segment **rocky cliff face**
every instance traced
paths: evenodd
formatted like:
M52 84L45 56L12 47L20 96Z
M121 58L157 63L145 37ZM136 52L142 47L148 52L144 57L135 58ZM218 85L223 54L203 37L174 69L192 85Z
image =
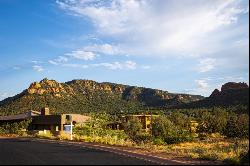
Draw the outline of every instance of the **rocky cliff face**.
M239 104L248 105L249 95L249 86L245 83L240 83L242 82L237 83L233 82L230 82L223 85L222 84L221 91L216 90L210 95L208 99L211 103L215 103L218 105L235 105Z
M242 105L250 107L249 106L249 86L245 83L238 82L240 83L233 82L229 82L221 86L221 91L220 91L217 89L214 90L210 96L199 101L195 102L190 102L192 103L177 106L177 107L184 108L191 108L204 107L223 106Z
M62 97L63 94L72 95L74 94L74 90L69 86L68 86L65 84L59 83L54 80L42 79L39 83L37 82L31 83L30 87L27 89L27 93L30 94L36 94L41 95L46 94L50 94L56 97Z
M240 83L242 82L237 83L233 82L229 82L227 83L223 85L222 84L221 91L222 92L224 92L232 90L235 90L246 89L250 87L245 83Z
M69 82L63 83L59 83L54 80L43 79L43 80L39 82L33 82L27 90L27 94L35 94L40 95L49 94L55 97L73 96L77 94L89 95L100 92L107 94L105 95L110 95L114 94L116 95L120 95L122 99L127 100L134 100L142 102L146 105L151 106L164 106L164 104L174 103L185 103L198 100L202 98L201 96L190 95L184 94L175 94L165 91L147 88L131 86L123 85L108 83L100 83L90 80L74 80Z
M75 80L64 83L59 83L54 80L43 79L39 82L32 82L28 89L17 95L0 102L0 111L14 111L18 109L27 111L29 109L39 109L39 107L47 106L51 107L51 110L57 112L60 110L66 112L72 112L111 111L120 111L121 109L132 110L136 110L143 109L147 107L154 108L165 108L166 106L182 104L202 99L203 97L198 95L178 94L170 93L167 91L126 85L110 83L106 82L100 83L90 80Z

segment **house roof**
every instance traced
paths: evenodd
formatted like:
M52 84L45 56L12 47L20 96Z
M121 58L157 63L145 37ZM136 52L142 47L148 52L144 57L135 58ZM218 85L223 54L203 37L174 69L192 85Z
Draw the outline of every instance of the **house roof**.
M3 116L0 116L0 121L4 121L19 120L23 120L31 118L32 116L36 116L40 115L40 113L36 111L31 111L33 110L20 114L16 115Z

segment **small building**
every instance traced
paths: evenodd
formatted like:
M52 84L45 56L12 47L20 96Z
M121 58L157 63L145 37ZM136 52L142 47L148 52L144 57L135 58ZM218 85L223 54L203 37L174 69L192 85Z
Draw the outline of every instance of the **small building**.
M68 114L54 115L50 115L49 110L49 108L43 108L41 111L41 115L32 117L32 122L30 126L30 130L49 130L53 133L61 132L65 130L65 126L68 125L70 125L71 121L72 120L73 125L81 124L86 122L90 117L88 116L77 114ZM72 119L70 119L71 117Z
M73 125L76 125L81 124L86 122L90 117L88 116L77 114L67 114L55 115L51 115L49 111L49 108L43 108L40 113L35 111L31 111L21 114L17 115L5 116L1 116L0 119L0 124L8 122L8 123L17 122L30 119L32 120L30 125L29 126L29 131L41 131L48 130L55 134L59 134L60 132L64 131L66 126L70 124L71 120L72 120Z
M140 121L142 125L142 129L146 130L146 131L150 129L151 127L151 125L153 118L158 116L160 115L147 115L144 114L140 115L129 115L121 116L116 122L110 123L109 122L108 127L115 130L120 129L118 130L123 130L124 128L124 124L128 122L130 120L136 118Z

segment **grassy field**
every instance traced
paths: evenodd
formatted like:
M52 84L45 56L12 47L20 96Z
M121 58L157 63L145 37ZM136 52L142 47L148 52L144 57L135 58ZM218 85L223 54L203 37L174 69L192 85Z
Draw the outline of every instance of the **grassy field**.
M147 151L151 153L161 153L162 155L167 154L165 155L172 154L178 156L191 158L195 158L216 161L222 161L226 163L233 164L238 164L242 155L248 154L249 146L249 139L227 139L216 134L202 140L197 139L191 142L187 142L183 143L168 145L156 145L152 142L143 144L143 141L141 144L135 143L128 138L124 136L124 135L120 130L117 134L114 130L111 135L109 130L101 134L85 135L74 135L74 141L92 142L105 144L110 145L114 145L139 148L141 150Z
M187 157L204 159L209 160L216 160L228 162L230 161L238 163L241 157L241 156L247 153L249 149L249 140L242 140L218 139L214 138L216 139L210 139L202 141L198 141L183 143L172 145L170 145L163 147L164 151L169 152L173 152L179 155Z

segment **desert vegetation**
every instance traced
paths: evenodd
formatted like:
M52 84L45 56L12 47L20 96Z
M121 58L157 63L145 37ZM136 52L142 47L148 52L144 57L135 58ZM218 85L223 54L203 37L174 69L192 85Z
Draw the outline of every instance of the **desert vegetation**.
M121 115L117 114L110 114L105 112L93 113L90 114L91 118L84 124L74 127L73 133L73 137L75 141L91 142L130 147L136 147L153 152L169 153L185 157L197 158L218 161L222 161L228 164L242 164L243 162L248 163L249 141L249 115L246 111L247 107L241 106L223 108L219 107L198 109L151 110L146 110L152 113L160 115L153 118L151 127L149 131L142 130L142 125L138 119L136 118L130 120L124 124L124 130L113 130L108 127L108 124L113 122ZM3 124L0 129L0 133L5 134L11 134L24 135L25 129L27 130L30 121L24 121L20 123ZM57 138L50 133L38 133L40 134L32 135L40 138L63 139L69 140L69 135L59 135ZM190 122L194 122L197 124L194 128Z
M106 124L112 121L112 116L105 113L92 114L93 118L86 125L77 127L74 129L75 139L81 141L105 143L113 145L134 146L158 152L172 153L181 156L211 160L216 160L225 162L227 164L239 164L247 160L247 156L249 149L249 114L236 112L236 110L239 106L235 108L221 108L219 107L207 109L192 109L188 111L189 114L184 113L188 110L169 110L162 114L162 111L159 111L160 116L153 119L151 131L142 130L141 124L137 118L132 119L126 123L123 130L112 130L108 128ZM196 121L198 125L195 130L192 130L192 125L191 127L189 121Z

